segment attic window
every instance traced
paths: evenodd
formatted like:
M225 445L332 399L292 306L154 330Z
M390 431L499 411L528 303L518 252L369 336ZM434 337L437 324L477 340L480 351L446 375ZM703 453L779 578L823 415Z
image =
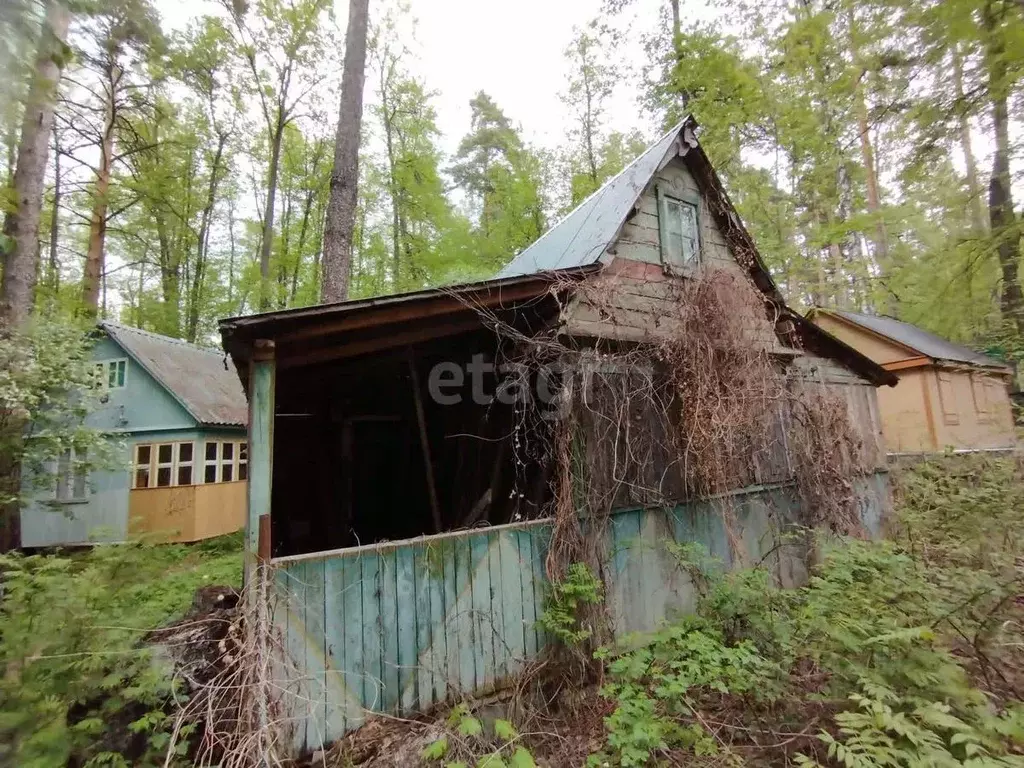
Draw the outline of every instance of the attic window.
M700 257L699 220L699 200L684 200L664 194L660 188L657 190L659 217L659 233L661 256L663 264L667 270L686 273L698 264Z
M94 375L97 388L102 389L114 389L126 387L127 358L108 360L94 362Z

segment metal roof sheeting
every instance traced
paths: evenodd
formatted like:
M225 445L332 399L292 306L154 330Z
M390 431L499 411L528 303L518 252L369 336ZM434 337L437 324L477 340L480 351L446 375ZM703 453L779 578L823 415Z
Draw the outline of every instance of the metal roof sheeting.
M876 316L834 309L823 310L829 312L914 350L927 357L937 360L945 360L966 363L978 366L1008 368L1006 363L945 339L914 325L886 316Z
M535 242L526 248L498 273L499 278L527 275L588 265L597 262L612 243L636 202L656 173L687 121L682 121L617 175L613 177Z
M224 352L191 344L181 340L110 322L101 322L100 327L140 365L177 399L182 406L203 426L246 426L248 412L246 398L232 361Z

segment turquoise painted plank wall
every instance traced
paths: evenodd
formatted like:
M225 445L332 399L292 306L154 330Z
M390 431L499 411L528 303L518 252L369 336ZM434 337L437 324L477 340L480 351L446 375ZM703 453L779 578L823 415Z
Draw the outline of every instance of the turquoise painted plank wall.
M357 727L376 711L404 716L438 703L491 692L516 675L548 642L538 624L546 589L544 562L551 533L550 521L544 520L276 560L273 616L287 654L280 690L288 691L283 705L294 728L293 744L296 751L315 750ZM606 528L602 574L607 586L606 603L616 638L651 630L694 607L695 596L689 579L665 544L699 541L728 567L735 567L720 507L712 501L661 509L614 512ZM765 563L781 586L794 586L806 579L801 553L778 537L796 503L790 490L777 486L733 494L741 557L746 564ZM861 483L862 516L874 534L889 501L888 477L883 471Z

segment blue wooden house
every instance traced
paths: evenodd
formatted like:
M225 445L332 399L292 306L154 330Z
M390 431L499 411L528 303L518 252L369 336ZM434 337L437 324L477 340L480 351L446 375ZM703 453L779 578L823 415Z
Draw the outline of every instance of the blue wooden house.
M244 524L247 473L246 400L232 362L223 352L111 322L100 322L92 352L98 386L103 389L102 406L87 417L87 425L112 435L118 441L119 467L75 474L73 456L57 457L53 463L54 481L47 489L34 493L34 499L21 512L22 547L38 547L120 541L139 536L165 541L194 541L238 530Z

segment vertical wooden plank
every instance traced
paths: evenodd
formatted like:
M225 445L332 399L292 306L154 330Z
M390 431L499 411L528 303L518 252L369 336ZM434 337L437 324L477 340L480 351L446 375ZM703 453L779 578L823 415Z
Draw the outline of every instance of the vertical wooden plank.
M362 627L363 631L362 645L363 667L363 703L367 710L378 712L383 711L383 686L381 624L381 568L379 555L375 552L368 552L361 555L362 586L361 591L363 619Z
M399 622L397 592L397 550L391 549L380 553L380 619L382 650L383 699L381 712L396 713L400 697L399 684L398 626Z
M426 548L428 561L432 564L433 576L430 582L430 625L432 656L434 665L433 688L433 701L438 702L447 700L449 682L456 667L450 663L449 647L455 642L449 635L447 617L447 600L454 599L454 574L453 565L450 558L451 548L440 543L429 543Z
M444 672L444 697L456 699L462 686L461 656L460 649L461 639L459 633L460 624L458 615L459 597L459 579L458 552L455 541L445 540L440 544L444 570L443 597L442 606L444 610L444 640L447 660Z
M502 619L501 644L502 654L501 675L506 676L514 675L520 671L525 654L523 618L523 597L521 584L518 543L515 532L507 530L501 532L498 537L501 588L497 595L498 604L494 615Z
M474 642L475 633L473 625L472 575L473 565L470 539L466 536L461 536L453 541L454 546L453 559L455 566L456 601L449 605L449 620L454 622L457 639L457 649L455 653L455 667L458 671L458 696L468 695L476 686ZM449 655L451 659L451 645Z
M538 620L544 611L544 603L550 587L546 577L546 568L545 563L551 534L550 529L534 529L534 536L532 540L532 577L536 615ZM536 625L538 652L550 643L550 639L540 624Z
M345 558L331 558L324 561L324 592L325 606L324 627L326 651L325 656L328 683L327 690L325 725L329 740L333 741L341 737L346 731L346 705L347 697L344 674L346 669L345 654L346 643L345 632L346 623L344 597L345 592L344 571ZM334 699L332 693L339 688L342 699ZM339 685L330 685L332 678Z
M500 533L490 531L487 535L487 558L489 570L490 592L489 621L493 661L493 677L496 684L508 674L508 648L505 636L505 611L509 609L508 600L503 593Z
M414 558L416 634L415 641L417 670L415 679L414 706L417 710L421 710L434 703L434 678L436 671L435 649L432 640L432 631L436 625L432 623L430 586L435 580L428 557L428 545L414 547Z
M540 596L535 593L533 574L533 539L536 534L537 528L533 528L514 532L518 547L519 559L517 567L520 586L522 610L522 629L524 654L526 658L532 658L537 655L539 646L536 622L539 616L537 605Z
M478 688L490 687L494 681L493 630L491 620L491 602L488 539L486 534L474 533L469 536L471 546L472 570L472 588L473 624L475 635L473 647L476 673L476 684Z
M329 742L326 727L326 677L325 596L325 569L323 559L306 562L305 570L303 603L304 611L306 657L309 685L309 716L307 720L307 746L312 749L319 749Z
M419 673L417 653L417 626L419 619L417 615L416 589L414 565L416 546L406 545L394 550L396 566L396 597L397 615L398 711L402 713L414 712L416 707L416 677Z
M247 486L247 512L245 536L244 582L249 584L259 548L259 529L261 516L271 514L271 492L273 453L275 381L275 364L274 341L256 340L253 344L252 359L250 365L249 398L248 458L249 476Z
M343 589L341 597L343 623L344 666L341 667L343 683L348 694L348 699L354 701L359 707L357 711L347 710L345 714L346 727L351 729L362 724L366 718L362 709L368 706L368 701L365 697L365 686L364 616L363 609L364 593L368 588L362 570L362 561L366 555L350 555L341 557Z

